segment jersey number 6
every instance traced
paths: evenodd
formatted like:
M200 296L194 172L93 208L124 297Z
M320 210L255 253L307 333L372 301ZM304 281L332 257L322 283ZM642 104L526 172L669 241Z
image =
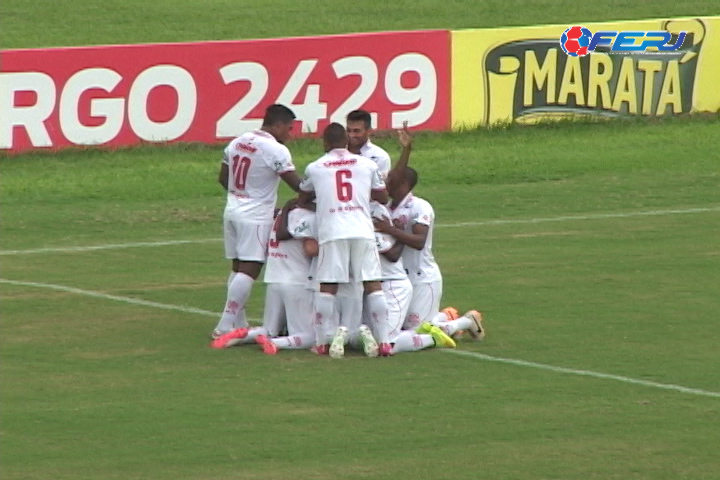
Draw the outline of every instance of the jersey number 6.
M347 202L351 200L353 195L353 189L351 183L343 180L352 178L352 172L349 170L338 170L336 173L336 189L338 200L343 202Z

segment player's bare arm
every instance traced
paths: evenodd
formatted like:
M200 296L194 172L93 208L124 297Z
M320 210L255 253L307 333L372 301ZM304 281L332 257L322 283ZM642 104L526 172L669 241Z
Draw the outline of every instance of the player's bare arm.
M298 203L299 205L303 205L303 208L309 208L306 206L310 205L315 198L315 192L311 191L307 192L308 191L299 190L299 194Z
M227 192L228 188L229 168L226 163L221 163L221 165L218 177L218 181L223 187Z
M280 214L276 233L276 237L277 241L289 240L293 238L288 229L288 217L290 212L296 207L297 203L297 197L292 199L288 200L281 210Z
M413 140L408 128L408 122L404 120L402 129L397 131L398 137L398 141L402 148L400 156L394 167L392 168L391 173L394 171L401 171L408 166Z
M296 192L300 192L300 184L302 181L301 177L297 173L296 171L288 171L279 175L282 179L292 190Z
M384 205L388 202L389 198L388 194L387 189L383 188L382 189L372 190L371 193L371 199L380 203Z
M427 238L430 226L422 224L414 224L412 227L412 232L407 232L390 223L388 219L384 218L380 220L375 220L375 227L377 231L391 235L399 242L409 247L417 250L421 250L424 248Z
M388 261L392 262L396 262L400 259L405 245L397 240L394 245L388 250L382 254Z

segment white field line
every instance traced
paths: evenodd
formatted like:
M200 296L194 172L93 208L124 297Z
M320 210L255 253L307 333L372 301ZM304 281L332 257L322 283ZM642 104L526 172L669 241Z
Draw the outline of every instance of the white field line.
M636 211L620 213L610 213L523 219L503 219L472 222L464 222L445 224L436 224L436 228L450 228L518 224L529 224L570 221L651 216L677 215L710 212L720 212L720 206L699 208L643 211ZM143 242L86 246L28 249L16 250L0 250L0 256L7 255L18 255L52 253L64 253L94 251L140 247L151 247L222 242L222 237L191 240L184 240L149 242Z
M569 374L616 381L631 384L668 390L694 395L720 398L720 392L716 392L670 384L641 380L628 377L585 370L581 370L555 366L502 357L495 357L479 353L461 350L442 349L443 352L494 362L534 368L559 373ZM50 289L70 293L117 301L135 305L171 310L207 316L218 317L218 313L195 308L161 303L107 294L60 285L42 283L18 281L0 278L0 283L12 285Z
M569 374L616 381L643 386L675 391L693 395L706 396L720 398L720 392L710 391L676 385L636 379L629 377L585 370L573 369L509 358L496 357L480 353L462 350L448 349L441 349L442 352L479 359L492 362L508 364L538 369L560 373Z
M189 307L161 303L128 297L112 295L99 292L75 288L61 285L32 282L18 281L0 278L0 284L6 284L18 286L32 287L48 289L81 295L126 303L130 304L150 307L168 310L172 310L206 316L220 317L220 313Z

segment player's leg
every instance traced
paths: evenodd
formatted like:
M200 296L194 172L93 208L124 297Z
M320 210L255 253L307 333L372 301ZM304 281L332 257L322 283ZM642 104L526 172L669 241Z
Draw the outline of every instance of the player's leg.
M442 294L442 281L426 283L419 283L413 284L413 295L403 329L409 330L413 330L426 321L430 321L438 313Z
M312 297L313 292L302 285L288 285L285 292L286 296L285 308L287 313L287 319L288 335L280 337L258 336L255 341L262 346L264 353L275 354L281 349L309 349L315 342L315 335L312 327L314 314Z
M338 293L336 297L336 306L338 310L338 315L339 326L336 331L330 345L330 356L334 358L340 358L344 356L344 350L351 337L359 340L359 329L362 321L361 317L362 313L362 300L363 290L362 285L355 282L351 282L346 284L340 284L338 288Z
M452 338L438 327L425 322L420 328L420 332L409 330L402 331L395 340L392 351L392 354L422 350L427 348L434 347L454 348L456 345Z
M226 217L225 224L225 237L226 257L231 258L233 263L233 271L237 273L229 282L225 308L220 320L213 333L213 338L234 329L248 327L245 311L245 305L252 289L253 284L259 275L265 260L267 244L271 228L271 224L248 224L234 221Z
M272 283L267 284L263 316L263 326L267 331L269 335L273 337L278 335L280 331L284 326L288 310L287 305L287 300L286 289L288 285Z
M382 287L385 294L388 306L388 315L389 337L392 343L400 334L409 308L413 293L413 288L411 282L406 278L403 279L383 281Z
M379 255L374 240L352 240L351 255L351 269L354 277L363 281L369 313L380 343L379 347L380 355L387 356L391 354L391 349L389 336L388 313L387 301L380 282L381 274L381 269Z
M482 315L479 311L471 310L454 320L444 321L433 321L432 324L437 326L450 336L454 336L457 332L464 331L468 332L471 337L476 340L480 340L484 339L486 332L482 322Z
M316 335L316 353L324 354L328 352L332 337L338 327L337 310L335 304L335 296L337 292L339 283L347 283L349 279L349 254L347 240L336 240L319 244L319 250L316 277L320 284L320 289L315 299L315 312L314 327Z

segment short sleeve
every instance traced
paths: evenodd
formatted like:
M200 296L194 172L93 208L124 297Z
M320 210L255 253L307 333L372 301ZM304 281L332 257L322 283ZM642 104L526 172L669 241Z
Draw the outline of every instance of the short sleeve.
M388 209L383 205L375 201L371 201L370 206L371 214L371 218L380 220L384 218L389 219L391 218Z
M300 184L299 189L305 192L313 192L315 189L310 176L311 165L308 165L305 171L305 177Z
M288 222L288 230L291 236L296 239L317 238L316 227L315 214L311 211L298 208L290 212Z
M380 174L383 179L387 179L389 173L391 168L391 162L390 157L386 154L377 157L377 161L378 169Z
M281 146L274 157L271 167L278 175L291 171L295 171L295 167L292 161L292 157L289 151L285 146Z
M230 147L229 146L224 149L223 154L222 163L228 165L230 165L230 160L229 160L231 156L229 150Z
M384 181L377 166L373 165L373 172L372 176L371 185L372 190L382 190L386 188L385 182Z
M434 219L434 212L432 208L429 203L425 202L416 202L412 220L412 224L432 225Z

